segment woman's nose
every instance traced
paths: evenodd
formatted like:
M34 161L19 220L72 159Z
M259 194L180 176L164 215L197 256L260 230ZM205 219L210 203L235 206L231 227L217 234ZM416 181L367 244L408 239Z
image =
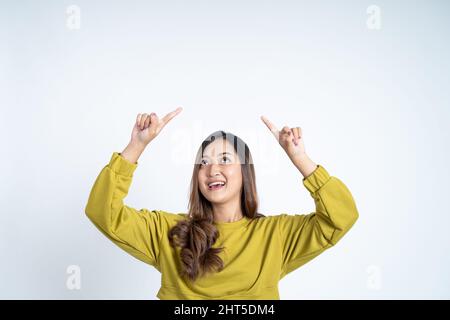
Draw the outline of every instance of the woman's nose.
M209 172L210 176L215 176L220 174L220 166L218 164L212 163L209 166Z

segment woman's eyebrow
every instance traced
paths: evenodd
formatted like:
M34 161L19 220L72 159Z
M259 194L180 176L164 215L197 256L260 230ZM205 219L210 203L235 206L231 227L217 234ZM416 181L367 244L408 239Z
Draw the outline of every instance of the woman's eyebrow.
M226 154L231 155L233 155L231 153L227 152L223 152L218 155L218 156ZM204 154L203 158L209 158L209 156L205 155Z

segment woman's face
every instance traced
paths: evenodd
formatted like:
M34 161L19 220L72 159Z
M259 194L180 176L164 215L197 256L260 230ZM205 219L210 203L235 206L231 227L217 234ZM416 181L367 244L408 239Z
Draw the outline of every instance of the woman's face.
M239 199L241 194L242 182L242 178L241 165L238 157L233 147L226 139L218 138L207 146L204 150L200 168L198 175L199 188L204 197L213 204L223 204L233 200ZM217 186L209 185L214 182L223 182L224 186Z

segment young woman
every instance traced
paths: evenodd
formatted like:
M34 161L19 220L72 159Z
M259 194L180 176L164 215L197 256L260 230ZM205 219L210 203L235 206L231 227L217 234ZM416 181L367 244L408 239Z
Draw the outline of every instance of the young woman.
M155 113L138 115L132 132L131 141L121 153L113 152L110 162L102 170L97 178L91 191L85 211L88 217L106 237L135 257L155 267L162 274L161 287L157 295L159 299L279 299L278 283L285 275L298 268L338 242L357 220L358 212L351 194L347 188L338 178L330 176L323 166L316 164L306 155L301 129L284 126L280 132L266 117L260 117L275 137L303 178L302 182L314 199L316 210L309 214L283 214L266 216L257 213L258 203L253 162L249 148L238 136L221 131L213 132L201 144L196 157L192 178L188 213L171 213L161 210L135 209L124 204L140 155L166 124L183 110L179 108L160 119Z

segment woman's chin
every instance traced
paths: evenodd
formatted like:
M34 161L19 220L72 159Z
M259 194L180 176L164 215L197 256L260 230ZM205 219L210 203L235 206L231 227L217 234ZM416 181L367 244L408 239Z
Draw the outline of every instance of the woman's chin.
M207 199L212 203L210 204L223 204L227 202L227 197L226 199L225 195L213 194L215 195L208 195Z

